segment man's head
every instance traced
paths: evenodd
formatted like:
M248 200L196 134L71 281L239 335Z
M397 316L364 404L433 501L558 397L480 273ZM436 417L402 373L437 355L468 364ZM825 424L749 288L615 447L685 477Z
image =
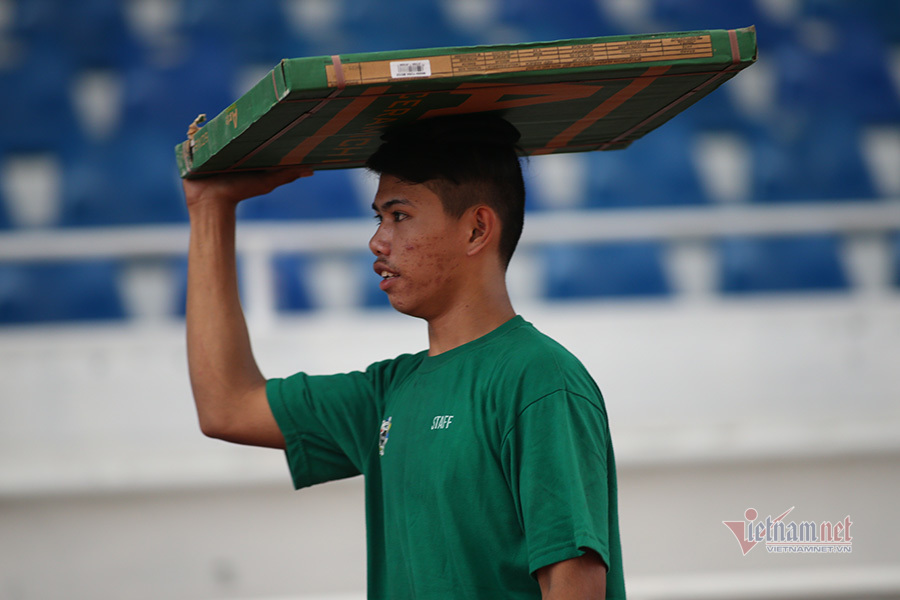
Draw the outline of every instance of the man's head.
M516 150L519 133L510 123L495 115L473 114L429 119L407 123L389 130L383 137L384 143L368 160L366 166L380 175L389 175L409 184L423 184L438 196L447 214L457 220L469 209L478 205L487 205L497 214L501 227L498 248L501 264L506 268L516 247L523 228L525 191L521 169Z

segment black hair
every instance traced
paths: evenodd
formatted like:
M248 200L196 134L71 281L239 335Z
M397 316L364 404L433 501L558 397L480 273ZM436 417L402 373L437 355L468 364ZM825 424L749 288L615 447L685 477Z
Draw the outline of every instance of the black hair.
M405 182L426 185L439 197L446 213L455 218L461 217L468 208L480 204L489 205L497 214L501 224L499 251L503 267L508 265L521 235L524 219L525 188L516 145L520 136L518 130L507 121L493 114L478 113L426 119L404 123L388 129L382 136L383 144L367 159L366 167L375 173L392 175Z

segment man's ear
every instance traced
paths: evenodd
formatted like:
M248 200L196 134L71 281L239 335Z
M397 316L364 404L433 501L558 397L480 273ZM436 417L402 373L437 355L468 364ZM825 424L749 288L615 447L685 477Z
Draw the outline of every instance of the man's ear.
M472 256L484 250L499 234L499 220L494 210L486 205L479 205L471 209L468 217L470 232L467 254Z

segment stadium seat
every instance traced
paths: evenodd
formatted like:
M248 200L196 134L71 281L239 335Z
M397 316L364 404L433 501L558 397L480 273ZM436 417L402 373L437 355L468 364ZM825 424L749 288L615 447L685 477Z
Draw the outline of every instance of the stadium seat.
M783 30L776 21L772 19L760 2L702 2L678 0L655 0L650 3L652 19L664 31L686 31L712 29L731 29L755 25L757 29L761 48L763 38L771 41L774 36L780 35Z
M29 41L22 43L20 59L7 69L0 69L0 124L0 151L31 152L58 151L65 144L66 140L77 136L78 128L68 94L72 80L73 64L68 58L65 48L54 43Z
M712 129L731 128L739 127L744 124L745 118L733 100L733 89L727 86L714 91L690 107L676 118L685 120L688 127Z
M595 152L588 155L591 162L589 178L587 206L607 208L630 208L660 206L708 204L709 200L701 184L691 158L692 133L687 121L677 117L660 128L651 132L625 149L605 152Z
M708 197L720 203L727 204L747 201L750 197L753 166L752 155L747 139L742 130L727 129L707 130L697 128L695 132L690 154L699 178Z
M84 321L120 319L125 316L117 285L118 268L114 261L107 260L40 263L0 263L0 324L21 324L64 321Z
M64 163L63 204L61 225L66 226L100 226L184 222L187 217L176 169L173 150L173 139L147 128L132 130L129 136L85 147L82 153Z
M234 82L238 64L233 51L225 41L210 35L198 35L185 41L174 63L161 65L148 62L142 62L131 66L123 72L124 92L122 111L123 135L129 135L129 129L133 127L152 128L158 135L168 137L172 146L185 138L188 127L200 113L205 113L210 119L229 106L234 100Z
M873 199L877 193L862 157L859 125L851 116L838 112L786 119L781 125L757 130L751 141L753 160L753 188L752 199L761 202L775 202Z
M313 307L309 292L306 287L309 283L308 270L308 257L296 254L278 254L273 259L273 264L275 276L275 296L276 310L290 312L309 310Z
M718 245L720 291L727 294L740 294L762 292L837 291L848 289L848 280L840 258L840 240L835 236L821 235L817 236L765 237L731 237L721 240Z
M655 242L625 242L601 244L559 244L546 247L539 251L542 275L545 285L545 296L551 300L629 297L656 297L668 295L671 290L663 266L663 245Z
M865 16L873 22L878 24L880 32L888 43L895 45L900 44L900 4L894 0L862 0L853 4L860 8Z
M890 75L887 60L887 49L874 24L859 19L857 11L841 9L838 5L848 5L852 3L831 3L836 16L824 11L821 16L809 17L799 24L790 36L786 36L768 50L777 66L778 104L792 116L813 113L822 116L838 112L867 123L881 123L900 119L900 100Z
M126 25L123 10L124 3L119 0L80 0L76 3L65 0L19 0L15 5L11 27L12 32L20 42L41 47L49 45L59 47L65 59L77 68L120 68L134 60L139 48Z
M238 214L240 218L254 220L309 219L323 219L368 217L372 214L359 202L348 171L344 170L318 171L312 176L276 189L267 195L249 200L239 206Z
M566 153L532 157L522 161L522 170L527 192L526 211L562 209L576 209L583 208L587 201L587 192L592 158L583 153Z
M605 13L595 0L558 0L552 3L552 9L542 0L499 0L500 8L497 21L505 27L511 26L521 33L522 39L513 40L523 42L538 40L549 40L616 35L625 32L612 21L608 20Z
M217 38L228 42L237 60L243 63L276 65L281 59L305 55L305 43L293 35L288 26L287 17L279 1L269 0L249 2L242 0L192 0L184 4L182 26L189 37Z
M60 220L62 179L59 157L54 153L42 152L0 153L0 189L4 195L3 208L11 226L19 228L42 228L56 226Z
M382 51L451 46L463 44L471 42L457 30L449 26L443 13L435 2L422 2L415 0L396 0L388 4L374 0L357 0L345 4L339 27L345 37L341 41L342 47L334 51L341 53Z

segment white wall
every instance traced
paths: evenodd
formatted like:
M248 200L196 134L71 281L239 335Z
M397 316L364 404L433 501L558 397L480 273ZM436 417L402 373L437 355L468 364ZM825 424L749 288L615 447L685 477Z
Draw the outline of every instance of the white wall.
M900 496L900 377L895 366L900 350L900 300L893 296L876 300L836 296L729 301L520 306L520 313L581 357L605 391L619 461L621 517L628 582L634 598L790 597L900 597L893 499ZM293 493L279 452L231 446L203 438L197 429L186 374L182 324L150 326L2 330L0 338L0 598L267 598L362 592L365 562L361 482L357 479ZM317 373L359 368L375 360L426 346L423 324L387 311L292 318L253 333L258 360L268 376L287 375L301 367ZM793 505L798 518L820 521L853 517L855 547L849 556L777 556L758 549L744 557L722 520L738 520L751 505L761 513L777 515Z

